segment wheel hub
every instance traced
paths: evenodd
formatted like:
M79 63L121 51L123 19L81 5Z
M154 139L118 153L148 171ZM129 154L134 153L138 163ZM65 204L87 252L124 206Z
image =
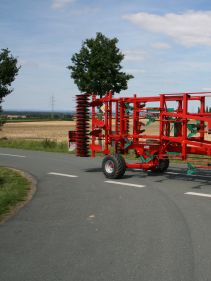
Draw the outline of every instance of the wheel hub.
M105 165L105 168L106 172L110 174L114 172L114 165L113 161L109 160L108 160Z

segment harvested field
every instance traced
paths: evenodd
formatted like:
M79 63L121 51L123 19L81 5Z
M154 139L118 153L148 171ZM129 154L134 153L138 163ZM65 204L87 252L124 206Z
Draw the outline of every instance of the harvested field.
M67 140L68 132L70 130L75 130L75 121L42 121L40 122L22 122L6 123L3 127L1 132L0 130L0 138L19 139L34 139L32 140L41 139L48 139L52 140L61 141ZM157 121L146 128L146 133L153 134L158 134L158 126ZM132 123L131 126L132 128Z
M63 141L67 140L68 135L68 131L74 129L75 123L74 121L43 121L41 122L26 122L8 123L4 124L4 125L1 132L0 130L0 138L19 139L34 139L32 140L41 139L48 139L58 141Z
M41 122L28 122L8 123L4 124L1 132L0 130L0 138L19 139L34 139L32 140L46 139L58 141L66 141L68 136L68 130L75 130L75 121L43 121ZM146 129L145 133L153 135L159 134L158 121L144 128ZM211 135L206 135L206 140L211 140ZM146 124L146 120L142 120L145 122Z

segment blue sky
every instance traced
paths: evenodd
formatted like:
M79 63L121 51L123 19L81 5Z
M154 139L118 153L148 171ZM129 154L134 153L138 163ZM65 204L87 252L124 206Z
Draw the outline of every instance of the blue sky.
M55 110L74 110L74 97L79 91L71 78L69 72L66 68L71 62L72 55L80 50L82 41L88 38L95 37L96 32L101 32L109 38L117 37L119 41L118 46L125 55L125 59L122 63L124 71L133 74L134 78L128 84L128 90L121 94L130 96L136 93L142 95L156 95L162 92L211 91L211 1L205 0L129 0L110 0L104 1L78 0L0 0L0 48L9 48L14 56L17 56L22 67L16 80L13 84L14 92L5 98L3 109L16 109L51 110L51 99L54 95L55 105Z

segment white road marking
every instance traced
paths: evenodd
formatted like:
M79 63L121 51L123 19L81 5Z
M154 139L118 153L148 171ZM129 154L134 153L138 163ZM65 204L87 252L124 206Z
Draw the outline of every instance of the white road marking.
M199 193L191 192L187 192L183 194L198 196L205 197L210 197L211 199L211 194Z
M165 174L173 174L177 175L181 173L175 172L165 172ZM135 171L143 171L143 169L142 169L141 169L136 168L131 170Z
M179 175L181 173L173 172L164 172L167 174Z
M18 155L8 154L0 153L0 155L5 156L17 157L21 158L25 158L27 157L22 155Z
M76 175L73 175L60 173L54 172L50 172L47 174L60 176L67 177L75 178L79 176Z
M141 185L129 183L124 182L112 181L109 180L104 182L114 184L120 185L133 187L144 188L145 186L146 185Z
M135 169L131 169L134 171L143 171L143 169L133 168Z

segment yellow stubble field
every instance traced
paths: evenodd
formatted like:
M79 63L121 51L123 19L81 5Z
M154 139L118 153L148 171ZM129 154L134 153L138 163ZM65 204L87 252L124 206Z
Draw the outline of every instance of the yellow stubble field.
M0 133L0 138L17 139L31 139L35 140L44 139L48 139L58 141L66 141L68 138L68 130L75 130L75 121L42 121L40 122L23 122L5 123ZM145 127L146 130L144 134L155 135L159 134L159 125L157 121L149 126ZM206 135L206 140L211 140L211 135ZM145 121L147 120L142 120Z
M40 122L27 122L7 123L5 124L0 132L0 138L19 139L31 139L36 140L43 139L48 139L58 141L63 141L67 140L68 136L68 131L70 130L74 130L75 126L75 122L73 121L42 121Z
M35 140L44 139L48 139L58 141L63 141L67 140L68 136L68 130L75 130L75 121L42 121L40 122L13 122L4 124L3 128L0 132L0 138L19 139L31 139ZM146 133L153 134L158 134L158 124L154 123L147 127ZM131 126L132 128L132 123Z

